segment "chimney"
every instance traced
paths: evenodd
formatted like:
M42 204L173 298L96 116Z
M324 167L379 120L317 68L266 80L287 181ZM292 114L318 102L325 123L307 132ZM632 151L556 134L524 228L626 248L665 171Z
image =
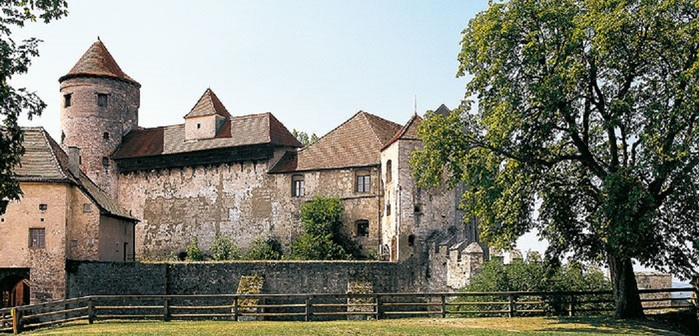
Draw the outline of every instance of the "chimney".
M80 147L70 146L68 148L68 167L71 173L77 177L80 175Z

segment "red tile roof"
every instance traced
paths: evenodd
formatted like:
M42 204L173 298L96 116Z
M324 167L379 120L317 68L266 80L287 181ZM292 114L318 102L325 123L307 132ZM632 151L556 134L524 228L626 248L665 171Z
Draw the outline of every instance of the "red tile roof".
M128 133L124 138L121 145L113 155L113 159L122 159L191 152L220 148L225 148L252 145L268 144L291 147L301 147L302 145L270 112L258 114L231 117L222 127L215 138L190 141L185 140L184 124L152 128L137 129Z
M103 43L99 39L90 46L90 47L67 74L59 78L59 82L68 79L83 76L110 77L132 83L140 87L140 84L123 72Z
M230 119L231 116L224 106L215 94L209 87L207 89L195 105L185 117L185 118L192 117L196 117L217 114Z
M400 129L400 125L363 111L359 111L351 118L309 146L297 152L289 152L269 171L275 173L284 172L368 166L380 164L380 150L393 136Z

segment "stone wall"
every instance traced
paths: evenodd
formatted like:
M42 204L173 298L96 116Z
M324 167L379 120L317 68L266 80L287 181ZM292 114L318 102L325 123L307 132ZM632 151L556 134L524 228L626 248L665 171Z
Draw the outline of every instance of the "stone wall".
M303 262L280 261L258 262L132 263L69 261L67 266L68 274L67 297L77 297L86 295L129 294L207 294L236 293L241 277L256 274L265 278L262 293L345 293L350 282L362 281L371 283L375 292L411 292L425 290L424 270L412 263L366 262L353 261Z

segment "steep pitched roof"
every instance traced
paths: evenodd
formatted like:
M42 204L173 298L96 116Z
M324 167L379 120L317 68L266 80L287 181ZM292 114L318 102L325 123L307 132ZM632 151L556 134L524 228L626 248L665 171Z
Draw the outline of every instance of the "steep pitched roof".
M383 151L385 149L395 142L399 140L420 140L417 135L417 131L419 124L424 120L418 114L414 114L411 118L400 131L395 134L382 148Z
M25 154L21 157L19 166L15 168L15 173L19 182L49 182L70 183L75 185L83 191L100 209L103 214L114 216L136 221L130 214L100 189L81 171L77 176L70 171L68 163L68 156L51 136L41 127L23 128L24 134L24 140Z
M123 72L103 43L98 38L89 48L67 74L59 78L59 82L71 78L83 76L108 77L119 79L136 85L140 87L140 84Z
M445 104L441 104L435 111L435 113L440 114L445 116L450 114L451 112L451 111Z
M355 115L311 145L297 152L289 152L271 169L272 173L353 167L369 166L378 164L380 159L380 150L400 128L400 125L363 111L359 111Z
M195 117L211 115L217 114L227 118L231 116L224 106L215 94L209 87L207 89L187 115L185 115L185 118L191 117Z
M270 112L258 114L231 117L214 138L191 141L186 141L185 136L184 124L152 128L139 129L129 132L124 138L121 145L113 155L113 159L120 159L142 157L200 151L212 149L265 144L293 147L301 147L302 145Z

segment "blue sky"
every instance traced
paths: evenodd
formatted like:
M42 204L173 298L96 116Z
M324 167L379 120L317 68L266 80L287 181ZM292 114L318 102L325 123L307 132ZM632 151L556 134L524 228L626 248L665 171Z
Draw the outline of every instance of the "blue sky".
M183 123L183 118L207 87L212 87L232 115L271 112L290 129L295 128L323 135L361 109L402 124L413 114L415 97L419 114L443 104L454 108L462 99L467 79L455 77L461 32L470 18L487 7L487 1L371 1L367 0L319 1L112 1L70 0L69 16L47 25L37 23L17 32L17 36L37 36L44 40L40 47L41 55L33 64L29 74L15 79L14 84L36 90L49 106L42 117L23 125L43 125L55 138L59 133L58 78L67 72L99 36L125 72L142 84L141 94L140 125L147 127Z

